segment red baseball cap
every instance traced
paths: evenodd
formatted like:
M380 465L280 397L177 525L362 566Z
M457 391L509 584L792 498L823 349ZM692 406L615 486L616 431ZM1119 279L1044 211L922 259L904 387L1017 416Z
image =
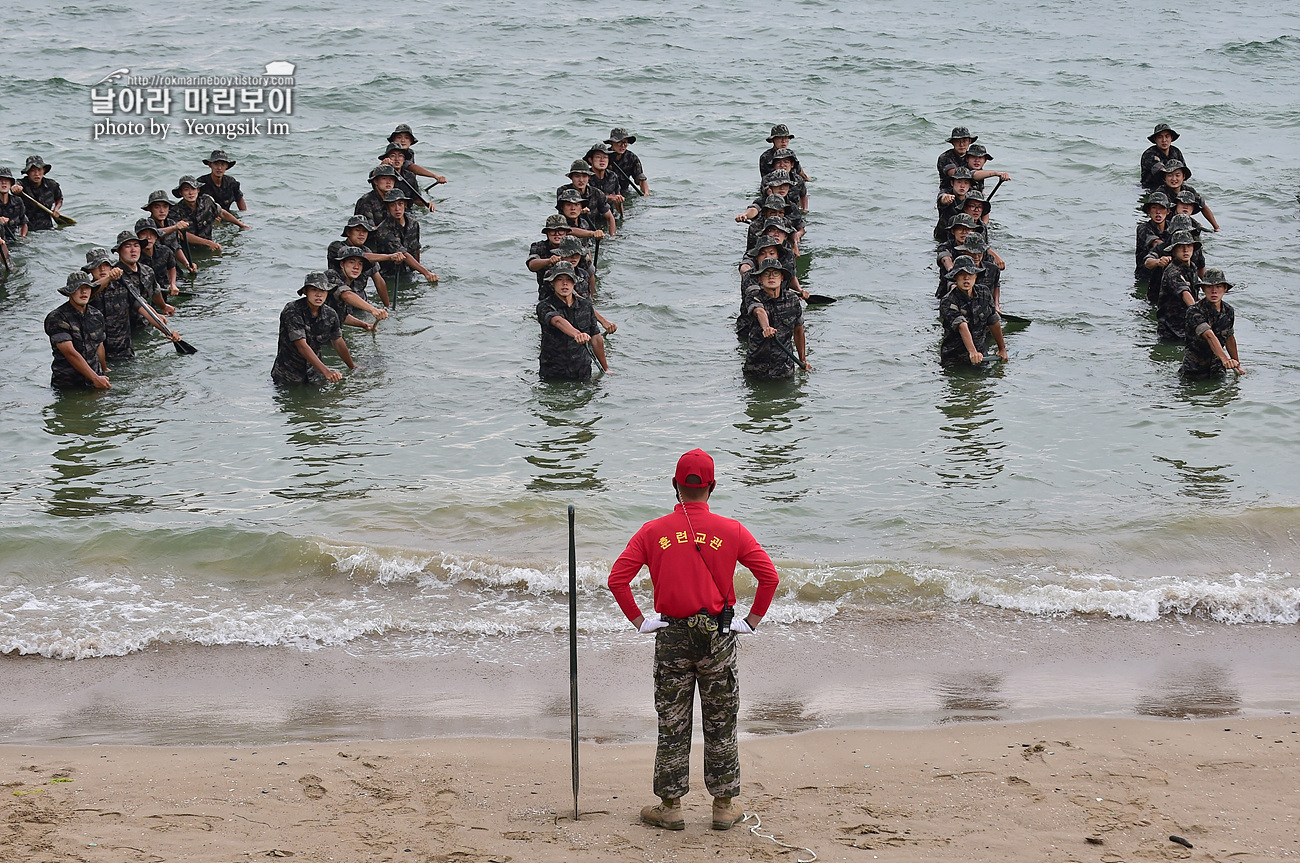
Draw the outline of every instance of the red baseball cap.
M682 455L679 459L676 467L675 478L676 483L681 486L695 488L702 488L707 487L714 482L714 462L711 456L701 449L697 448Z

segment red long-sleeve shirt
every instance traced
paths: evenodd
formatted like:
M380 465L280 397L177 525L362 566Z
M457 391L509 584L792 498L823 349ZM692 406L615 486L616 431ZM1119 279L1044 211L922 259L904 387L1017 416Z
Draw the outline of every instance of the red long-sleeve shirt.
M654 608L662 615L681 618L693 615L704 609L714 614L735 603L734 574L737 562L749 569L760 583L750 612L761 617L766 613L775 593L779 576L768 555L745 527L736 520L712 514L706 502L687 502L687 513L683 514L683 504L678 504L670 515L645 523L612 566L607 584L628 620L636 620L642 613L632 594L630 583L644 565L649 567L654 590ZM695 532L694 542L701 551L693 549L686 514Z

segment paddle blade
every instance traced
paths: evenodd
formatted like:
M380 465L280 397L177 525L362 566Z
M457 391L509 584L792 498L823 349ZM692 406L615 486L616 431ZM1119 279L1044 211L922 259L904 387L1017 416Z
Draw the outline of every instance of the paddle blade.
M62 226L74 226L77 224L76 220L60 213L55 217L58 224Z
M1027 325L1032 323L1031 319L1026 317L1021 316L1008 313L1001 313L1000 316L1006 323Z
M828 305L837 302L837 298L823 295L810 294L806 301L810 305Z
M185 355L192 355L198 353L197 349L187 342L183 340L180 340L174 343L175 349L178 354Z

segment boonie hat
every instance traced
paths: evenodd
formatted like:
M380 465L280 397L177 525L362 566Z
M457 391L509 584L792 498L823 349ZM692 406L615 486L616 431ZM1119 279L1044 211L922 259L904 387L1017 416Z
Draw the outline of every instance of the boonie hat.
M966 195L963 203L963 207L972 201L981 203L982 212L988 212L991 208L991 203L987 201L984 193L975 189L971 189Z
M682 455L677 463L674 480L677 485L693 488L702 488L707 487L714 482L714 462L711 456L701 449L697 448Z
M2 166L4 167L0 167L0 179L9 179L10 181L14 181L14 176L11 170L6 166Z
M547 217L542 228L543 233L554 230L559 230L570 231L571 228L564 216L558 214L554 214Z
M627 141L630 145L636 142L636 136L629 134L627 129L623 127L614 127L611 131L609 138L605 142L611 144Z
M1179 230L1171 233L1166 248L1172 251L1175 247L1182 245L1190 245L1194 247L1199 247L1203 244L1198 240L1196 240L1192 232L1187 230Z
M1167 174L1180 169L1184 172L1184 179L1190 179L1192 175L1191 170L1181 161L1177 159L1171 159L1154 169L1157 173Z
M387 176L395 178L399 176L397 170L391 165L386 163L378 166L370 172L369 179L371 183L377 178L381 176Z
M763 209L767 209L784 211L786 204L786 200L784 196L772 194L765 197L763 201Z
M580 240L572 235L566 235L555 248L554 252L562 257L567 257L573 255L581 255L585 251Z
M966 273L974 275L979 275L980 269L969 256L961 255L956 258L953 263L953 267L947 272L946 277L951 280L957 273Z
M144 231L151 231L159 238L161 235L156 222L151 218L142 218L137 220L134 226L134 232L138 235Z
M585 201L584 196L574 188L567 188L557 194L557 204L564 203L581 203Z
M57 289L60 294L70 297L80 286L93 284L93 279L85 272L79 270L71 272L67 277L65 285Z
M340 263L349 258L355 257L360 258L365 262L365 250L360 247L345 244L335 253L335 260Z
M969 139L973 143L978 140L978 136L973 135L967 127L954 127L946 142L952 143L957 140L962 139Z
M392 133L388 137L388 142L393 142L393 139L399 134L404 133L410 136L412 140L412 145L419 143L414 134L410 125L403 123L397 125Z
M988 241L980 234L976 232L969 235L961 245L955 247L955 251L961 251L973 254L982 254L988 251L989 247Z
M973 181L973 172L969 169L965 167L958 167L949 174L950 181L951 180L965 179L969 181Z
M210 166L215 162L222 162L226 163L228 167L233 167L237 162L230 158L223 149L217 149L212 151L208 158L202 160L203 164Z
M408 149L390 141L387 145L384 152L376 158L381 160L385 158L390 154L394 152L401 152L407 161L413 161L413 152Z
M86 258L87 263L82 267L82 271L88 273L100 264L107 263L112 264L112 257L108 249L101 247L95 247L86 252Z
M313 288L328 292L330 289L330 280L325 272L309 272L304 278L303 285L298 289L297 293L301 295L305 295L308 288Z
M1184 203L1198 205L1199 203L1196 193L1188 189L1182 189L1174 199L1175 203Z
M788 234L794 233L794 229L788 224L784 218L775 216L767 218L763 225L764 232L769 228L775 226L780 228Z
M594 173L586 160L576 160L572 163L567 175L579 174L594 175Z
M788 273L788 269L778 260L770 259L753 270L755 276L760 276L764 273L771 270L775 270L784 274Z
M777 124L772 126L770 134L767 138L767 142L772 143L774 138L780 137L791 138L795 137L790 131L787 125L783 124Z
M1155 138L1162 132L1168 132L1172 134L1171 142L1176 140L1181 136L1167 124L1161 123L1156 125L1152 134L1148 136L1148 140L1155 145Z
M136 235L134 231L128 231L124 230L118 234L114 245L110 251L117 252L122 245L131 242L139 244L140 240Z
M613 154L612 148L608 142L599 142L592 145L586 153L585 158L589 158L592 154L597 152L609 155Z
M577 283L577 275L573 265L565 261L561 261L548 269L544 277L544 281L549 283L559 276L563 275L568 277Z
M1216 268L1206 268L1203 276L1200 277L1198 283L1203 286L1225 285L1229 291L1234 287L1232 283L1228 281L1222 269Z
M182 196L182 191L185 186L189 186L197 190L202 188L197 178L191 175L185 175L180 180L177 187L172 190L172 196L179 198Z
M1175 214L1169 221L1169 230L1172 232L1183 230L1192 232L1193 236L1199 237L1201 230L1191 215L1185 214Z
M756 258L760 251L766 248L782 248L783 244L777 239L771 237L761 236L750 250Z
M770 155L773 160L785 158L792 159L796 158L796 152L789 148L778 148Z
M775 170L770 172L763 177L763 184L764 188L776 185L788 184L792 184L792 177L790 172L782 170Z
M1172 205L1168 197L1161 191L1157 190L1149 195L1143 202L1144 211L1154 205L1158 205L1172 210Z
M951 218L947 225L947 229L951 230L957 227L965 227L973 230L979 227L973 217L965 213L958 213Z
M148 211L153 204L158 203L165 203L171 206L172 204L170 197L165 190L160 189L154 191L149 194L146 205L141 207L142 210Z
M983 145L977 144L972 144L965 155L968 157L982 157L989 161L993 160L992 156Z
M40 155L33 155L26 158L24 167L22 173L25 175L34 168L40 168L47 174L52 171L52 165L44 161Z
M364 228L368 232L373 232L376 226L364 215L358 214L350 217L343 230L340 235L346 237L349 229L356 227Z
M386 192L383 197L383 202L386 204L398 201L406 201L410 198L401 189L395 188Z

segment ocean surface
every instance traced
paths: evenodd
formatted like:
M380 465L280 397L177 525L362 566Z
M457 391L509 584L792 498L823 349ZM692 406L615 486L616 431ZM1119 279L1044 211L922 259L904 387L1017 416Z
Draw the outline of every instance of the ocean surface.
M776 558L784 579L769 620L793 639L853 610L939 612L996 627L1018 614L1168 623L1179 618L1251 628L1300 622L1300 345L1298 11L1274 5L1010 2L966 21L939 3L504 3L355 8L272 2L226 4L209 30L178 6L11 9L0 89L0 162L17 171L32 152L51 162L77 226L35 236L14 249L15 271L0 287L6 317L0 352L0 652L66 659L124 655L162 645L346 646L358 656L472 654L499 639L565 627L565 505L576 504L584 631L615 631L621 619L602 582L635 527L672 505L669 477L677 454L700 445L718 460L714 510L741 518ZM230 151L248 203L248 232L219 228L224 255L204 258L174 323L199 354L179 357L154 332L137 339L138 359L115 367L111 393L55 395L42 322L68 272L134 222L150 190L171 188L216 146ZM396 123L415 126L418 161L449 178L420 224L438 286L405 286L393 318L347 339L361 367L335 386L278 393L269 380L280 311L341 229ZM601 250L599 307L620 329L608 342L613 372L584 385L539 382L535 281L523 265L569 163L618 124L630 128L652 186ZM1179 347L1157 346L1154 322L1131 282L1138 159L1156 122L1170 122L1223 231L1206 237L1206 258L1229 273L1245 378L1182 384ZM775 122L788 123L811 181L804 286L840 301L805 313L813 371L785 384L747 383L733 329L744 228L732 221L755 193L758 157ZM1012 178L995 198L993 245L1007 261L1002 305L1033 322L1008 336L1011 361L977 371L943 372L938 363L932 242L935 161L952 126L969 125ZM136 75L258 75L273 60L297 64L288 133L231 139L185 134L178 90L169 135L93 136L91 85L121 67Z

